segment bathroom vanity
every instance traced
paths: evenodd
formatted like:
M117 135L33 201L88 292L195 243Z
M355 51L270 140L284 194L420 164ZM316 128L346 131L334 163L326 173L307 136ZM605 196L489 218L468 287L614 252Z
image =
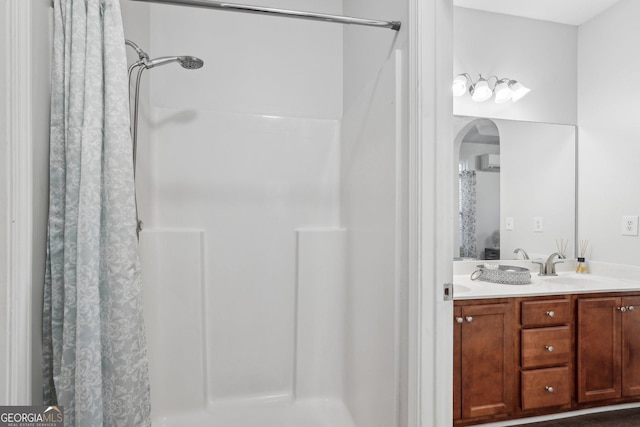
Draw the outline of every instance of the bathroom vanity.
M552 414L575 410L640 401L640 280L592 275L580 275L566 272L554 277L541 278L532 273L532 283L528 285L504 285L470 280L468 274L454 277L454 426L464 426L518 418Z

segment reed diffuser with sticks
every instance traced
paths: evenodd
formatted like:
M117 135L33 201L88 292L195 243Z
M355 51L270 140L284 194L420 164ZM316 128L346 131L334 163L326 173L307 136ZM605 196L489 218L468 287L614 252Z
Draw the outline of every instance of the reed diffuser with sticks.
M579 252L577 260L578 262L576 270L577 273L589 273L588 269L587 264L585 257L586 252L589 242L588 240L581 240L579 244Z
M557 251L561 258L566 258L566 252L569 242L567 239L565 242L564 238L560 238L562 239L556 239L556 243Z

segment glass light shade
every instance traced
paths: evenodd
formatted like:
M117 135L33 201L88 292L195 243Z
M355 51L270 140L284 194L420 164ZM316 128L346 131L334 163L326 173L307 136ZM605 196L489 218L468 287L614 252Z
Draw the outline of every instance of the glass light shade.
M471 87L471 93L473 101L479 102L483 102L487 100L492 96L493 92L489 87L487 82L483 79L479 79L477 83Z
M530 90L520 83L516 81L512 81L509 86L512 92L512 98L513 102L517 101L526 95L530 92Z
M512 92L508 85L507 81L504 81L497 84L494 89L495 99L495 103L503 103L509 101L512 97Z
M466 76L462 75L458 75L453 81L452 87L453 95L456 96L461 96L465 94L467 89L466 88L467 80Z

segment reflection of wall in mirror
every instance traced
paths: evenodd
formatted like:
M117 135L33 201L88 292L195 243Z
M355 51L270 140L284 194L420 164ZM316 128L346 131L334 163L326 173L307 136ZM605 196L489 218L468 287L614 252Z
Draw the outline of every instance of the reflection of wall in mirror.
M567 252L570 256L574 254L575 230L575 213L576 135L575 126L503 120L495 120L501 136L501 246L504 253L503 258L512 255L515 248L522 247L527 251L530 257L545 257L556 251L556 239L564 239L570 242ZM535 217L543 218L543 232L535 232L533 225ZM513 217L515 226L512 231L506 231L506 217Z

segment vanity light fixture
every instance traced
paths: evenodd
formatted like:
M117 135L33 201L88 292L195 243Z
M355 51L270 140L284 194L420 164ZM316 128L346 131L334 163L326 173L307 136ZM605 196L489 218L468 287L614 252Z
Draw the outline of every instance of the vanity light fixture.
M499 78L495 75L485 79L480 75L475 83L469 74L463 73L455 77L452 86L453 96L461 96L466 94L468 85L468 91L474 101L479 102L483 102L495 95L495 103L503 103L509 101L516 102L531 91L519 82L508 78ZM493 88L489 85L490 79L495 79Z
M492 96L493 92L489 87L488 82L480 76L477 82L469 87L469 91L471 95L473 100L477 102L483 102L487 100Z

